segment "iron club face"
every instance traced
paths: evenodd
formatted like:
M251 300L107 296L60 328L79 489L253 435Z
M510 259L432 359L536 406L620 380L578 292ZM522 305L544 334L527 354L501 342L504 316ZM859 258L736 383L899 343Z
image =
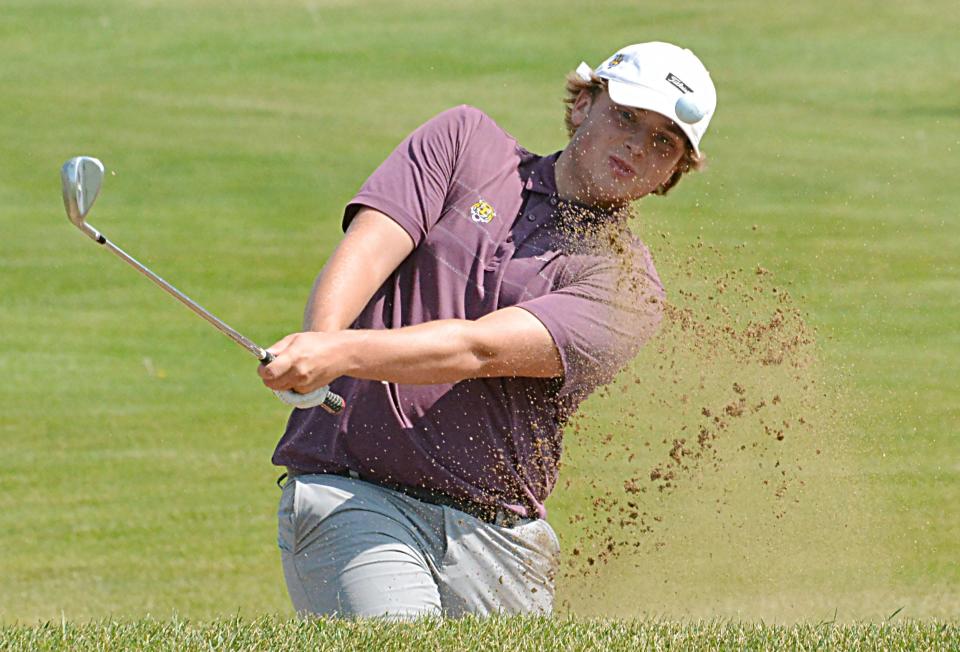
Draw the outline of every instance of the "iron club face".
M80 156L68 160L61 169L61 175L63 199L68 218L72 223L93 239L98 241L101 237L98 231L86 223L85 218L97 197L102 184L104 173L104 166L98 159L86 156Z

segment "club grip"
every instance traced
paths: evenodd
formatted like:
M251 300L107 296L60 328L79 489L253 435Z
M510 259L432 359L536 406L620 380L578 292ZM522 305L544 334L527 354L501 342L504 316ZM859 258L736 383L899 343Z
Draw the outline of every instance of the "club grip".
M281 400L299 409L305 409L319 405L321 407L330 414L340 414L343 410L345 406L345 402L343 398L334 392L327 390L324 395L322 402L316 403L306 401L298 400L302 395L292 391L286 392L275 392ZM266 366L270 364L276 357L268 351L264 350L264 357L260 360L261 365Z

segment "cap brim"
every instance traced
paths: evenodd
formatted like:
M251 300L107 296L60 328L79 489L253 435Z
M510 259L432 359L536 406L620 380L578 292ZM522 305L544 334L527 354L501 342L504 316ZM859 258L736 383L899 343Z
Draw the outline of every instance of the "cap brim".
M620 105L649 110L669 118L686 135L689 142L698 156L700 155L698 136L690 125L680 120L676 113L675 100L653 89L608 78L608 93L611 100Z

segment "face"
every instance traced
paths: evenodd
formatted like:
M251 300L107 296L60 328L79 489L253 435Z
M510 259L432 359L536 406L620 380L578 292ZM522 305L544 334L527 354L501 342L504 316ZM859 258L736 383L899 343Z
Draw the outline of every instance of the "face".
M568 198L582 203L608 208L619 207L650 193L671 177L686 150L686 138L672 120L655 112L614 104L605 90L594 97L583 91L573 106L571 118L577 130L564 152L564 174L558 173L558 184L568 186L560 189Z

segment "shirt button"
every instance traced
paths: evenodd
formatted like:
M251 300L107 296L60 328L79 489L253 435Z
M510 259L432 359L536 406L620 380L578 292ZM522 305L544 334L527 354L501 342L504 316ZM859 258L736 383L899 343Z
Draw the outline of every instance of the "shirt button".
M532 222L536 220L536 216L532 213L528 213L527 216L528 221L530 221Z
M556 195L551 195L549 202L551 206L557 206L558 202L558 199Z

